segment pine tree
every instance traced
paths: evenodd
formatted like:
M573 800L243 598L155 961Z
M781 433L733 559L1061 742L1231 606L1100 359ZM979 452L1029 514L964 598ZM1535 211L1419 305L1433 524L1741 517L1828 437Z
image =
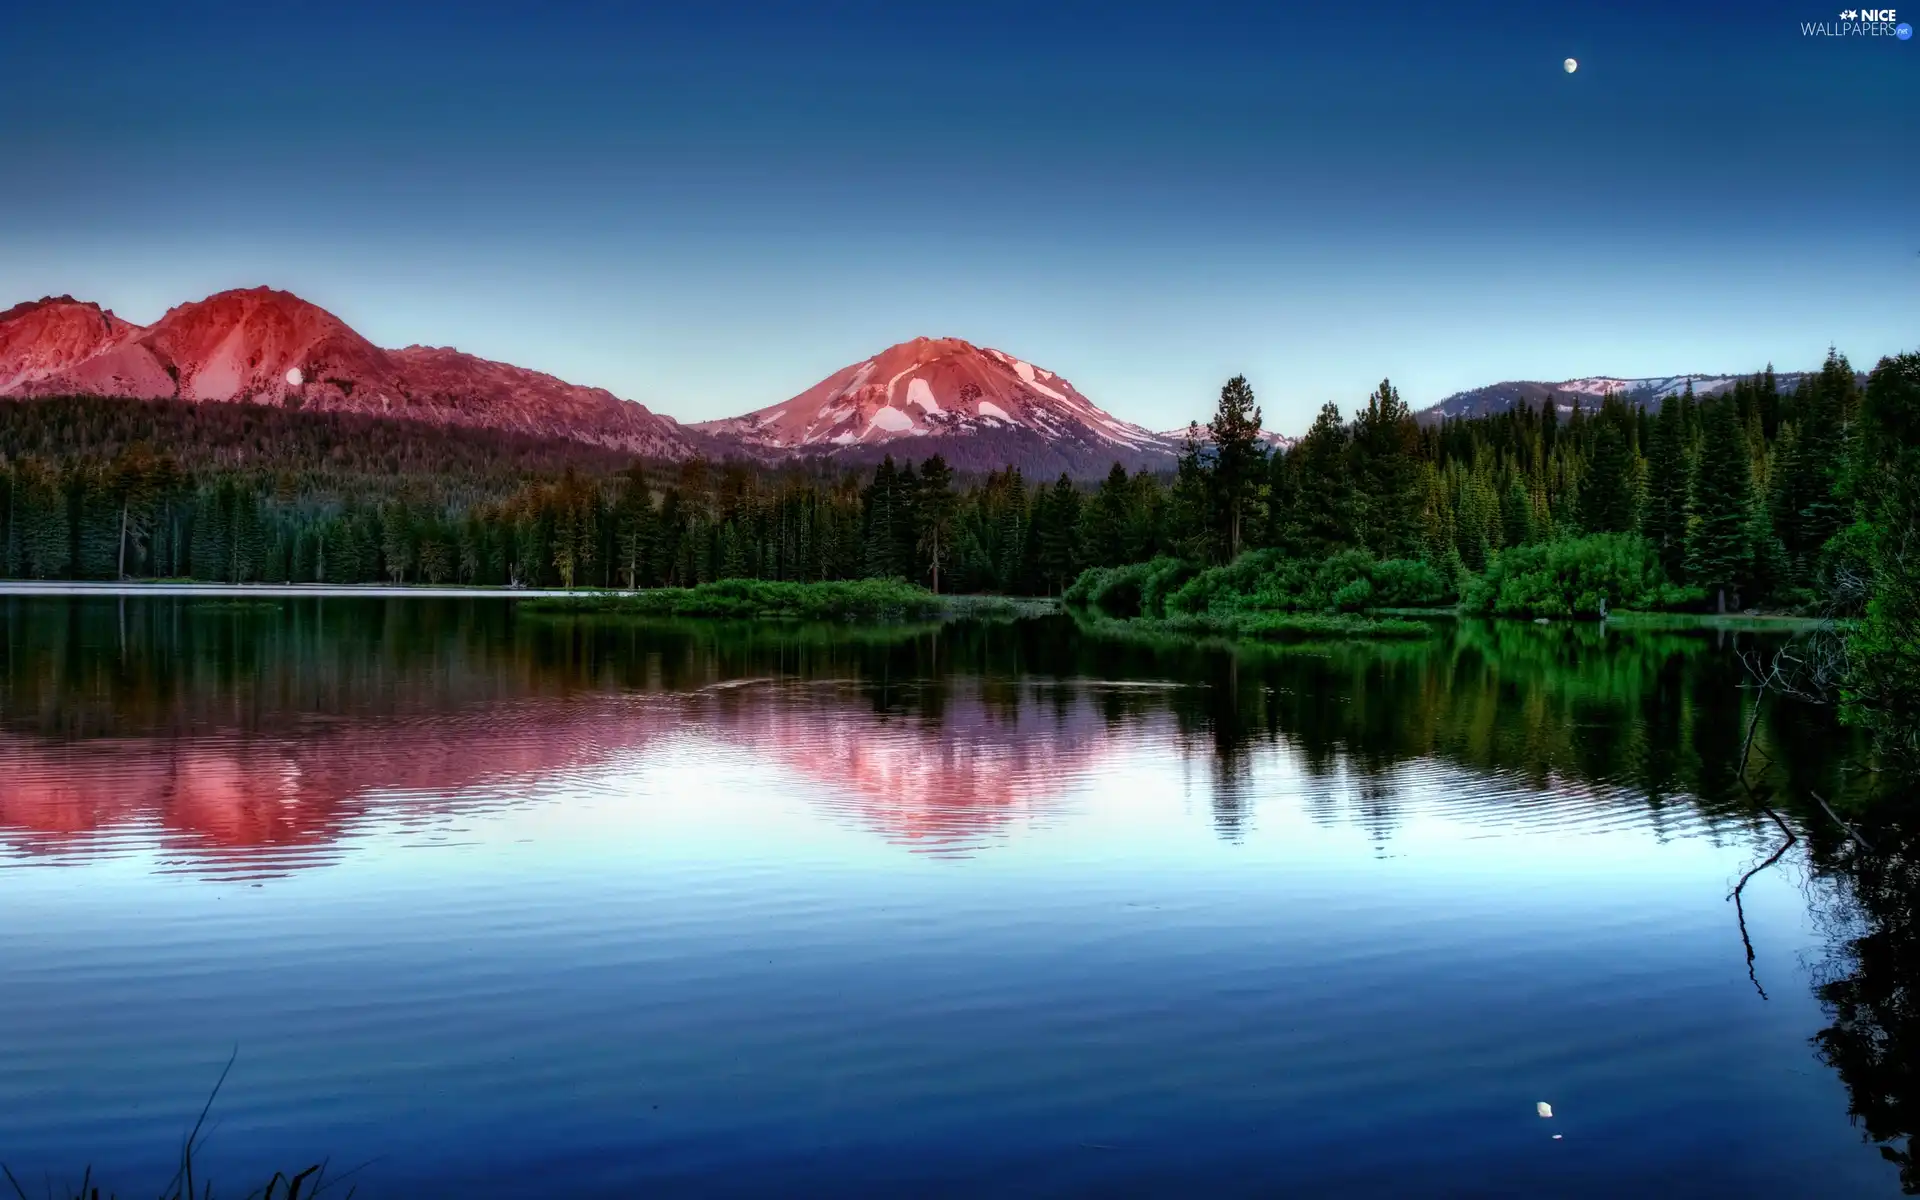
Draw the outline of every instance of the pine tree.
M1034 535L1038 542L1040 570L1048 586L1049 594L1063 590L1078 573L1081 567L1077 535L1080 522L1081 498L1064 472L1046 493L1036 512Z
M1678 578L1687 561L1687 548L1689 473L1687 463L1687 441L1683 401L1673 396L1664 397L1652 433L1647 466L1647 496L1641 522L1641 532L1652 543L1670 577Z
M745 578L749 575L743 539L735 521L727 520L720 527L720 556L719 579Z
M1212 559L1214 548L1211 491L1198 423L1189 424L1183 451L1178 461L1171 499L1170 541L1175 554L1192 561L1203 562Z
M1857 502L1858 527L1849 535L1862 543L1870 579L1865 611L1847 639L1850 674L1843 693L1846 718L1874 730L1879 750L1910 774L1920 763L1920 354L1909 353L1881 361L1871 375L1859 412L1859 432L1850 469L1851 492Z
M1715 598L1717 611L1740 607L1741 592L1751 581L1754 567L1752 471L1737 407L1729 396L1702 405L1702 441L1691 493L1687 569L1688 578Z
M1015 469L1010 472L999 521L998 539L999 555L995 563L995 570L999 588L1005 592L1017 592L1029 586L1023 568L1027 560L1028 522L1029 517L1026 491L1019 471Z
M1090 566L1112 567L1135 561L1129 554L1129 515L1135 503L1132 481L1124 467L1116 461L1086 509L1082 543Z
M894 460L888 454L876 470L873 481L867 490L864 503L866 526L864 549L865 574L872 578L885 578L905 575L897 552L907 516L900 502L900 481Z
M1355 501L1349 451L1349 430L1334 403L1324 404L1306 435L1286 456L1293 464L1297 500L1295 517L1285 537L1290 552L1311 558L1357 544Z
M1211 447L1204 459L1219 555L1227 562L1237 557L1243 547L1246 529L1258 526L1264 516L1266 454L1260 439L1261 413L1246 377L1237 375L1223 385L1211 426Z
M918 527L917 546L919 561L927 564L933 592L940 594L942 568L953 556L955 499L952 489L953 473L942 456L935 454L922 464L914 505L915 519Z
M38 458L26 458L16 463L13 479L9 556L13 572L34 579L58 578L67 572L71 550L69 505L58 474L51 465Z
M1534 541L1532 509L1528 491L1519 472L1510 476L1501 498L1501 529L1503 546L1517 546Z
M1812 583L1823 547L1850 518L1840 488L1847 451L1846 429L1858 400L1853 369L1846 359L1831 349L1820 373L1802 384L1793 398L1791 427L1780 437L1769 499L1772 524L1784 550L1791 578L1798 583Z
M73 566L75 575L84 579L105 579L117 577L118 546L121 539L121 513L105 463L87 463L74 471L70 481L74 526Z
M1421 551L1424 501L1418 428L1411 413L1389 381L1383 381L1356 418L1350 454L1359 505L1359 532L1366 547L1382 558L1412 557Z
M1592 451L1579 491L1579 522L1587 533L1608 533L1627 532L1634 528L1634 493L1635 475L1631 448L1620 421L1625 417L1624 410L1616 416L1604 410L1598 421Z

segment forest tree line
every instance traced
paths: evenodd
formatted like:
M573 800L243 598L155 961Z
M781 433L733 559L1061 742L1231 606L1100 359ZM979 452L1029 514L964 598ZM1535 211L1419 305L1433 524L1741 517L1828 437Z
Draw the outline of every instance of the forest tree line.
M1850 363L1832 353L1820 372L1782 393L1769 369L1712 398L1672 395L1653 412L1607 396L1592 408L1528 407L1423 427L1385 381L1349 419L1329 403L1290 453L1267 453L1253 391L1238 377L1223 388L1208 440L1192 439L1176 470L1163 475L1114 468L1097 486L1026 478L1009 469L961 483L940 457L852 472L697 461L664 467L620 463L607 451L577 461L475 431L429 438L374 421L352 431L199 405L155 428L154 406L82 400L9 404L0 427L0 535L7 575L37 578L647 587L739 577L797 581L901 576L941 590L1057 594L1085 567L1122 565L1164 555L1217 564L1259 547L1308 558L1357 547L1384 559L1424 559L1450 578L1483 570L1500 550L1591 533L1642 533L1673 580L1702 588L1716 607L1812 605L1862 499L1848 469L1863 396Z

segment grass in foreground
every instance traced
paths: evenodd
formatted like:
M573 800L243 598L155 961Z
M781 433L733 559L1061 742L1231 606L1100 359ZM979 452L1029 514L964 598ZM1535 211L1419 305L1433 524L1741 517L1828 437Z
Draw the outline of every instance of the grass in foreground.
M214 1200L216 1194L211 1183L196 1176L194 1156L204 1147L208 1134L203 1132L215 1100L237 1058L237 1050L223 1069L198 1117L182 1144L180 1166L160 1194L160 1200ZM244 1194L244 1200L314 1200L326 1193L335 1181L326 1180L327 1165L321 1162L293 1175L277 1171L265 1185ZM117 1200L117 1193L105 1192L94 1184L91 1166L84 1171L79 1187L66 1189L67 1200ZM11 1186L18 1200L33 1200L22 1184L5 1163L0 1163L0 1172ZM349 1187L342 1200L351 1200L357 1188ZM54 1194L50 1182L45 1193L49 1198Z

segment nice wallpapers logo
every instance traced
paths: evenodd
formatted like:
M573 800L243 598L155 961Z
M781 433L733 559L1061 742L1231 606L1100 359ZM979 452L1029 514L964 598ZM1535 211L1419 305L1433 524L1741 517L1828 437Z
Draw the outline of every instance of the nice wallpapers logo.
M1902 42L1912 38L1912 26L1905 22L1898 22L1896 9L1872 9L1860 10L1848 9L1840 12L1838 21L1829 22L1801 22L1803 36L1848 37L1892 37Z

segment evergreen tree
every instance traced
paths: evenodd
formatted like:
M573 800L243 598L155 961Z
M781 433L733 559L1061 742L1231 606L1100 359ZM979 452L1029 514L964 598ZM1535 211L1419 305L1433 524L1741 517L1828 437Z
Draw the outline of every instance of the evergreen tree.
M1136 503L1133 482L1122 465L1116 461L1086 509L1082 542L1090 566L1113 567L1140 560L1135 554L1129 527L1129 517Z
M1010 471L998 522L998 553L995 562L996 585L1004 592L1020 591L1028 586L1023 569L1027 559L1028 521L1028 505L1026 492L1020 472L1016 469Z
M1304 438L1285 456L1292 465L1296 500L1293 517L1282 542L1291 552L1308 557L1316 557L1356 544L1355 501L1349 458L1349 431L1335 404L1324 404Z
M1627 417L1623 409L1616 414L1604 410L1597 422L1592 453L1579 491L1579 518L1582 528L1589 533L1608 533L1627 532L1634 528L1634 506L1635 474L1631 448L1621 423Z
M1846 428L1859 402L1853 369L1846 359L1831 349L1819 375L1804 382L1793 397L1791 426L1780 439L1769 499L1771 522L1784 550L1791 578L1798 584L1812 583L1822 549L1850 518L1840 488L1846 453Z
M1860 410L1860 431L1850 471L1859 522L1850 536L1861 545L1869 577L1865 611L1848 638L1849 679L1844 694L1846 717L1873 730L1882 753L1908 773L1920 767L1920 354L1909 353L1881 361L1871 375Z
M99 580L117 577L120 510L105 463L88 463L75 470L70 481L74 543L72 557L74 572L79 578Z
M1687 572L1689 579L1713 595L1718 612L1741 606L1741 592L1752 580L1754 567L1752 469L1737 408L1731 397L1722 397L1702 405L1702 442L1691 493Z
M933 592L939 595L942 567L952 558L956 502L952 489L953 473L942 456L935 454L922 464L914 506L915 519L918 527L917 547L921 562L927 565Z
M1043 502L1036 508L1034 536L1038 543L1040 569L1050 594L1062 591L1081 569L1077 535L1080 522L1081 498L1064 472L1052 487L1045 492Z
M71 554L69 505L59 476L51 465L36 457L18 461L13 472L9 557L11 572L33 579L57 578L66 574Z
M1671 395L1663 399L1653 428L1647 467L1647 497L1641 520L1641 532L1653 545L1670 577L1679 578L1686 563L1689 491L1684 401Z
M1351 453L1359 511L1359 532L1365 546L1382 559L1418 556L1423 544L1423 515L1425 496L1422 481L1419 431L1411 413L1389 381L1383 381L1355 420Z
M866 525L864 561L866 575L875 579L906 575L897 551L903 536L907 517L900 499L901 481L894 461L889 454L877 468L872 482L867 490L864 504Z
M1204 459L1219 556L1231 562L1242 550L1247 528L1259 526L1264 514L1265 486L1265 448L1260 440L1261 416L1253 391L1244 376L1236 375L1223 386L1211 424L1211 449Z
M1178 461L1171 499L1171 530L1169 539L1176 554L1191 561L1207 561L1213 556L1213 501L1198 423L1189 424L1183 451Z

